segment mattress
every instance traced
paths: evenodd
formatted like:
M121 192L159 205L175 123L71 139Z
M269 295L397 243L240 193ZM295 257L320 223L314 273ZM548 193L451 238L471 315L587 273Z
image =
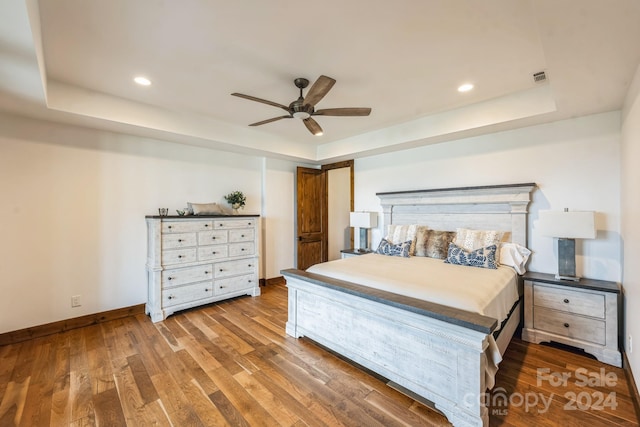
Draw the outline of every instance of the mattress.
M498 326L507 318L514 304L519 299L517 273L510 267L502 266L497 269L492 269L446 264L443 260L424 257L394 257L377 254L366 254L314 265L307 269L308 272L363 285L373 288L484 315L498 320Z

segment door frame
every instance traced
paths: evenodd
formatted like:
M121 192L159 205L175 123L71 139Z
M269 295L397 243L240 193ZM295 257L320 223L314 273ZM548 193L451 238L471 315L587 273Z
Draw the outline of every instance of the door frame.
M324 256L322 262L328 261L328 255L327 251L328 245L328 174L327 172L334 169L349 168L350 202L350 211L353 211L354 205L354 159L323 165L318 169L322 172L322 178L324 181L324 190L322 207L323 211L321 212L323 224L322 226L324 230L327 230L322 237L322 243ZM298 225L297 221L298 215L298 200L300 196L297 194L298 186L296 182L296 220L294 225L295 245L295 252L294 257L297 266L299 257L298 248ZM354 237L353 228L350 231L350 246L353 247L354 241ZM297 167L308 168L308 166L299 166Z

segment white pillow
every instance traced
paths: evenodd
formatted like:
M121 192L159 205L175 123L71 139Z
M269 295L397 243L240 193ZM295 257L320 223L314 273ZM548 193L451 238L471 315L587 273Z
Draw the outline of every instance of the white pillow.
M216 203L208 203L204 204L194 203L188 203L188 207L193 214L194 215L224 215L222 208Z
M514 268L517 273L521 275L526 272L526 264L532 252L527 248L515 243L502 243L500 246L500 263Z

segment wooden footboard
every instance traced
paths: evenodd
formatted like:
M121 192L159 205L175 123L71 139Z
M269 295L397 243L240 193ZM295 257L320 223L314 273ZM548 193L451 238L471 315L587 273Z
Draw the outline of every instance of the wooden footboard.
M486 391L485 374L487 363L485 352L489 344L489 336L497 325L497 320L488 317L350 283L292 269L282 271L289 287L287 333L295 338L305 336L381 375L404 388L428 400L456 426L488 426L488 410L480 399Z

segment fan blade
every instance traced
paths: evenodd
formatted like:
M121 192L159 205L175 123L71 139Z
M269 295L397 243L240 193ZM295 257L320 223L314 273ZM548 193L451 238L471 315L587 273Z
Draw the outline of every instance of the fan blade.
M289 112L289 108L286 106L270 101L255 97L238 93L232 93L231 95L258 102L262 103L276 107L281 108L286 111Z
M306 118L308 119L303 119L303 121L308 130L314 135L318 136L323 134L323 131L319 124L313 119L311 118Z
M328 109L323 109L315 111L312 115L337 116L367 116L371 113L371 108L332 108Z
M304 99L304 105L309 105L314 106L326 95L336 82L337 81L327 76L321 75L314 83L308 92Z
M288 115L284 115L286 116L281 116L269 119L254 123L253 123L248 126L258 126L276 121L287 118L292 118L292 116Z

